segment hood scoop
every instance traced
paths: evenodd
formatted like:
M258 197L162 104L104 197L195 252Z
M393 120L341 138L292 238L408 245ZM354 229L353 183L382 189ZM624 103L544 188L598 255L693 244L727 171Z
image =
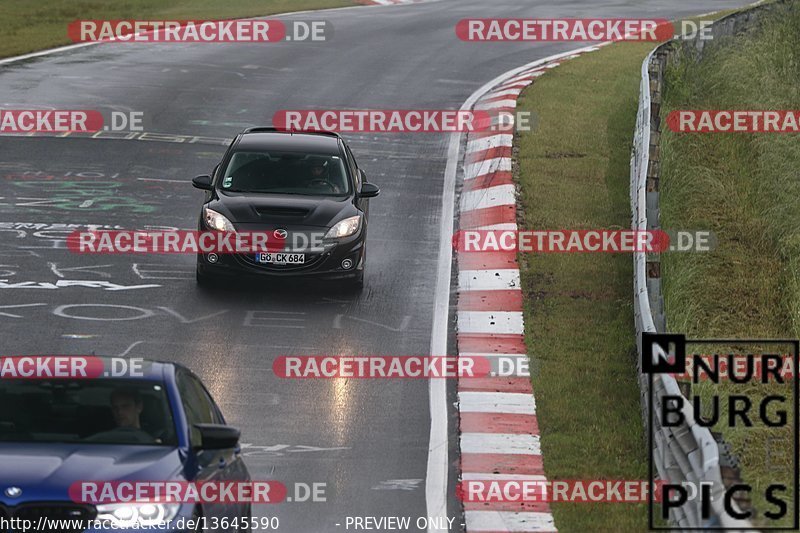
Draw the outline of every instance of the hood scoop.
M285 219L302 219L307 217L310 213L310 209L298 207L274 206L264 206L260 207L253 207L258 216L264 219L272 219L276 218Z

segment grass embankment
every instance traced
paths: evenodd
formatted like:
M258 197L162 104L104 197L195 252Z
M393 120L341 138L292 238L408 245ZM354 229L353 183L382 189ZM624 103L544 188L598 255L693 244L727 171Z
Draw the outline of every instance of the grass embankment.
M705 229L715 231L720 245L714 252L699 254L665 254L662 268L669 330L685 333L691 338L800 338L800 167L800 143L797 134L755 133L678 134L667 131L662 135L661 220L663 228ZM664 113L677 109L800 110L800 9L796 8L765 19L759 30L727 41L698 63L688 60L675 65L668 71ZM741 461L743 481L754 485L753 504L761 512L775 509L764 501L763 490L769 483L782 482L791 487L786 499L791 502L792 443L790 426L779 430L716 427L711 430L722 431ZM713 388L734 391L731 384L707 385L696 388L696 393L706 398ZM767 393L767 386L750 386L749 393L754 400ZM773 385L772 391L791 395L788 386ZM785 406L792 424L791 405Z
M123 2L100 0L85 0L78 2L71 0L3 0L0 4L0 58L51 48L72 43L67 34L67 24L78 19L109 20L118 19L137 19L146 20L225 19L277 14L284 12L337 7L355 5L353 0L231 0L223 2L216 0L130 0Z
M521 271L525 302L525 324L540 423L545 470L551 479L647 479L647 456L637 381L635 335L632 301L632 257L628 254L594 254L541 254L521 256ZM653 43L619 43L567 62L538 79L519 102L521 109L538 113L538 130L518 136L519 176L524 229L630 228L629 185L629 159L636 118L641 64ZM647 504L605 504L553 503L556 526L563 532L608 531L644 531L647 526Z

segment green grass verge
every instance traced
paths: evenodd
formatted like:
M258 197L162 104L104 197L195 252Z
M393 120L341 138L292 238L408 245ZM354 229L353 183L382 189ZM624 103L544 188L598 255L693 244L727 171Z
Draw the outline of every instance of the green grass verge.
M647 479L647 454L637 382L631 254L541 254L520 256L522 283L525 296L525 327L542 436L542 447L546 474L554 479ZM538 114L538 128L517 138L524 229L630 228L629 185L629 159L636 118L641 64L653 43L619 43L566 62L538 79L519 101L520 110ZM564 533L594 531L644 531L647 526L647 504L610 504L554 503L552 507L558 529Z
M3 38L0 42L0 57L7 57L73 43L67 36L67 25L77 19L153 19L223 19L275 14L284 12L355 5L354 0L231 0L223 2L216 0L128 0L124 2L103 0L3 0L0 4L0 34Z
M691 338L800 338L800 159L800 143L796 134L677 134L667 131L662 135L661 222L664 228L713 230L720 245L711 253L667 254L661 259L669 330L684 332ZM800 9L794 8L765 19L759 30L727 41L698 64L691 60L674 63L668 71L663 114L675 109L800 109ZM753 503L758 512L775 509L764 501L763 490L768 483L785 482L790 489L786 499L791 502L791 473L794 461L790 428L770 430L760 429L714 427L723 433L742 463L743 481L754 486ZM706 384L695 388L695 393L706 399L712 392L743 392L740 386ZM749 393L755 400L771 391L791 395L787 386L750 386Z

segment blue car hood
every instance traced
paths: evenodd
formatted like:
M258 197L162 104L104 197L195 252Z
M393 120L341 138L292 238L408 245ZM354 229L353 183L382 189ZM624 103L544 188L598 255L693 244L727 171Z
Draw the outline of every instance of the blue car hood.
M15 505L29 501L69 501L68 489L74 482L85 481L142 480L151 481L183 479L183 467L178 449L170 447L134 445L76 444L0 443L0 503ZM8 487L22 488L22 495L16 498L10 498L4 493Z

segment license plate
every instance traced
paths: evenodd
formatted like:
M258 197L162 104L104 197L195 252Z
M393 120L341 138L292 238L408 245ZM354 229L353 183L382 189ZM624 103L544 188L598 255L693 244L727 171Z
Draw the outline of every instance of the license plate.
M305 254L297 253L257 253L255 257L256 263L269 264L282 264L280 265L304 264L305 260Z

